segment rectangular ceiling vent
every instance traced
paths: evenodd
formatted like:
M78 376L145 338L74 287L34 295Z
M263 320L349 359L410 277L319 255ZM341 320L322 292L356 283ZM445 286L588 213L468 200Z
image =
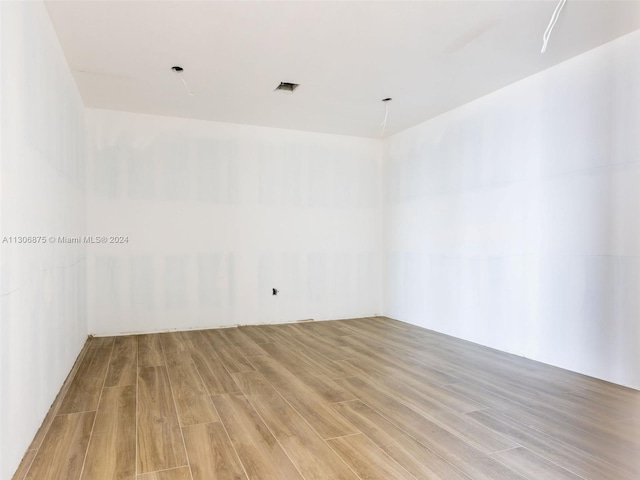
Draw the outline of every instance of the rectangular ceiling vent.
M293 93L295 89L299 87L299 84L292 83L286 82L280 82L280 84L276 87L275 91L281 91L289 93Z

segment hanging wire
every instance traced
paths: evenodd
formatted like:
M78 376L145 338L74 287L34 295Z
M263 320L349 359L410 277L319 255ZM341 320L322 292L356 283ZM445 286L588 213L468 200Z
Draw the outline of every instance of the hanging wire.
M173 66L172 69L180 79L186 90L189 95L192 96L194 95L187 83L182 74L183 68L178 66Z
M384 118L380 126L380 131L379 135L381 138L384 134L386 128L389 110L388 106L388 102L392 100L391 98L386 98L381 101L384 103L385 107L385 113Z
M194 95L192 91L190 89L186 81L182 75L183 74L178 73L178 75L184 86L189 95L192 96Z
M546 51L547 45L552 31L567 0L560 0L555 9L546 30L543 35L543 45L541 51L542 54Z

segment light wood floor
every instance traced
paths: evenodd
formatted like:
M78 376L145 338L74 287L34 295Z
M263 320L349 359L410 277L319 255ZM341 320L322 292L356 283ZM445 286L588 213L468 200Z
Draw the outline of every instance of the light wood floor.
M640 478L640 392L635 391L496 351L385 318L364 319L90 339L14 479L45 480L105 479L173 480L256 479L262 480L419 479L519 479L594 479L628 480Z

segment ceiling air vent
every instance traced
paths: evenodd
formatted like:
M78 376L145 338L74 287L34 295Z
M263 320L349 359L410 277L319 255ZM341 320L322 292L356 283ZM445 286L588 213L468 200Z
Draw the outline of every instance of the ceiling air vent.
M275 91L281 91L289 93L293 93L295 89L299 87L299 84L292 83L286 82L280 82L280 84L276 87Z

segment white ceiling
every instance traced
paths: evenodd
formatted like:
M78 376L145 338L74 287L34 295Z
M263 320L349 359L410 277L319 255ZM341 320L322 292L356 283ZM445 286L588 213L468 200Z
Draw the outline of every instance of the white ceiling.
M640 1L568 0L554 30L546 54L540 55L542 35L556 5L555 1L317 1L94 1L47 1L49 12L86 106L93 107L376 138L385 111L380 99L392 96L386 137L639 28ZM174 64L184 67L184 77L195 94L190 97L171 68ZM300 87L292 94L273 91L280 81L299 83Z

